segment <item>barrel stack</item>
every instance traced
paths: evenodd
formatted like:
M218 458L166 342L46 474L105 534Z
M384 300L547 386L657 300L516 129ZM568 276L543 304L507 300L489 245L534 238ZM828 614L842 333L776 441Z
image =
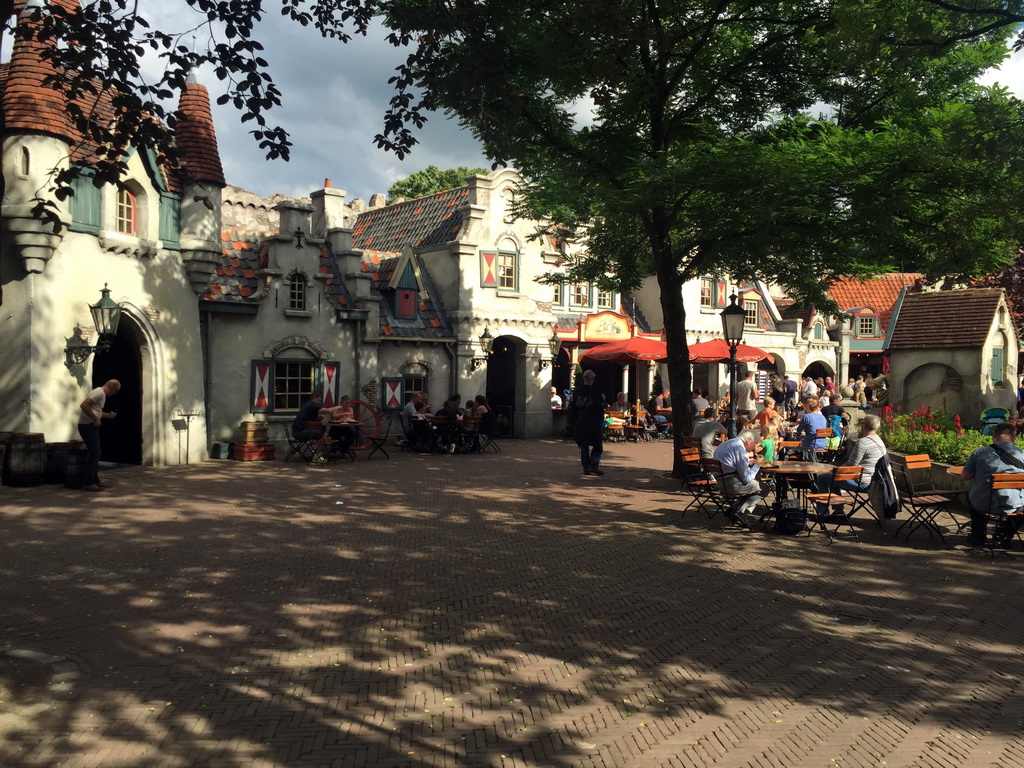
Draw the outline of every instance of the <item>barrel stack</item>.
M255 422L248 421L240 423L240 440L234 443L231 450L231 459L243 461L269 461L275 459L275 445L268 440L268 424L264 422Z

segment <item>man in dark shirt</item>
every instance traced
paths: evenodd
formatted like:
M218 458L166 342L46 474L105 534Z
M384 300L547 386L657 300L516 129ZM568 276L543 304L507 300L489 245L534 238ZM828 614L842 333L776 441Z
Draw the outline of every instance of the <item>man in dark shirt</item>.
M312 394L307 402L300 410L292 424L292 436L298 440L309 440L322 436L322 430L310 429L307 422L319 421L321 415L331 413L330 409L321 407L323 398L318 394Z
M603 394L592 385L597 375L591 370L586 370L583 375L584 384L572 393L571 407L575 410L575 425L574 438L580 449L581 462L585 475L604 475L599 466L603 451L604 399Z

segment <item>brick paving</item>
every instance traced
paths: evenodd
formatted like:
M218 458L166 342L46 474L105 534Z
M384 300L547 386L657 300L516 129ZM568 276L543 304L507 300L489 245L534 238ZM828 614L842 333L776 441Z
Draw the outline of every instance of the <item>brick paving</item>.
M980 555L939 546L920 533L908 545L872 525L861 528L861 543L727 530L693 511L681 518L678 483L665 476L672 452L669 443L609 446L604 477L581 477L573 445L553 441L505 442L500 456L403 456L320 468L298 464L217 462L179 468L125 470L104 475L117 486L103 496L50 487L0 490L1 681L17 659L37 661L47 674L0 687L0 764L7 768L106 767L579 766L886 768L1023 765L1024 595L1019 587L1023 554Z

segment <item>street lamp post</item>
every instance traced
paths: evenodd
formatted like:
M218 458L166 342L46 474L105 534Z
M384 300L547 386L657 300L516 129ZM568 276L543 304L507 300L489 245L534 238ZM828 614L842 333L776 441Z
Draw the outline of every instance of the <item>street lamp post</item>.
M722 311L723 336L729 346L730 360L729 358L730 395L729 416L727 426L729 439L736 437L736 357L737 347L742 340L744 328L744 309L737 304L737 297L734 291L730 298L730 305Z

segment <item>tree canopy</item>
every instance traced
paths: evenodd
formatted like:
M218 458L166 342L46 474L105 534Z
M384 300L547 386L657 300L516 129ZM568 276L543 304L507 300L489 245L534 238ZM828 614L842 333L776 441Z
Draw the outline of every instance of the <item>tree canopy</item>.
M430 165L425 168L395 182L388 190L388 197L389 203L399 198L411 199L462 186L468 176L487 173L487 169L477 168L470 168L463 166L443 170L434 165Z

